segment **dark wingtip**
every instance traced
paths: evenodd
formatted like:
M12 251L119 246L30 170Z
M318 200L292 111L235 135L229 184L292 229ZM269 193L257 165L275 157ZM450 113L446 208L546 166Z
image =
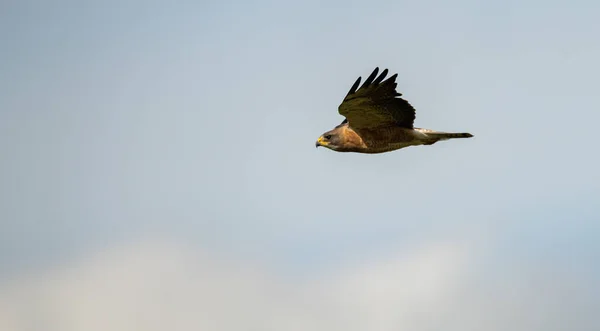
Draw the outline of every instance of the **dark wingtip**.
M385 77L388 73L388 69L386 68L373 82L374 85L376 85L380 83Z
M389 72L387 68L382 71L378 76L379 71L379 67L375 67L375 68L372 72L367 78L361 86L360 83L362 78L360 75L358 78L349 90L348 95L356 93L357 89L361 88L366 88L372 85L377 85L381 83L385 84L390 82L394 82L398 75L397 73L391 76L387 80L383 81ZM403 94L397 93L397 96L401 96Z
M365 81L362 87L368 87L373 82L376 77L379 70L379 69L377 66L373 71L368 77Z
M395 74L389 77L384 83L387 82L394 82L396 79L398 75L398 73L395 73Z
M360 83L361 79L360 75L358 78L352 86L347 94L349 95L355 93Z

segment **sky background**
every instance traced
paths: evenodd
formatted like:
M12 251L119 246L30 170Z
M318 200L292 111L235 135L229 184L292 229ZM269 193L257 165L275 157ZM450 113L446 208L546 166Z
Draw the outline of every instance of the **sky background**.
M37 330L399 330L598 330L600 298L600 155L598 151L600 64L600 3L593 1L271 1L156 1L4 1L0 10L0 330ZM367 77L376 66L398 74L398 89L417 110L415 126L443 131L472 133L475 137L377 155L343 154L313 147L318 136L341 122L337 107L358 76Z

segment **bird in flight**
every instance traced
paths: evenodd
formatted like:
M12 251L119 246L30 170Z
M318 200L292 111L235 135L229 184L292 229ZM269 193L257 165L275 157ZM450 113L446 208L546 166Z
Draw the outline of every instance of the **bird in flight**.
M338 108L338 113L345 117L342 123L331 130L324 133L317 140L316 147L322 146L337 152L350 152L371 154L389 152L410 146L423 145L431 145L439 141L457 138L469 138L474 136L469 133L452 133L414 127L415 109L405 100L399 97L403 94L396 91L396 84L397 73L385 80L388 69L383 70L378 77L379 68L377 67L359 88L361 77L357 79Z

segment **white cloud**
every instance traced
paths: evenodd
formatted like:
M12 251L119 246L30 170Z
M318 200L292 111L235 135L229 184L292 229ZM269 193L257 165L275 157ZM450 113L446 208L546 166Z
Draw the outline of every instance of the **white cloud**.
M452 243L434 244L339 270L335 273L304 283L275 276L254 264L202 253L178 244L150 241L106 251L70 267L27 277L0 287L0 329L12 331L39 330L49 331L140 330L237 330L466 330L534 330L538 327L551 325L561 316L543 316L545 310L535 306L535 295L526 288L486 301L497 288L469 286L469 266L474 262L466 247Z

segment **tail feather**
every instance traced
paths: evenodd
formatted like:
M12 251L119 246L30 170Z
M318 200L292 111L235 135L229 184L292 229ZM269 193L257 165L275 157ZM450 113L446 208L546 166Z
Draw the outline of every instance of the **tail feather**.
M456 133L436 132L428 132L427 135L433 138L438 138L436 139L442 140L458 138L469 138L473 137L473 135L469 133Z
M419 128L415 128L415 130L420 132L426 136L423 144L430 145L434 144L439 141L442 141L450 139L461 138L470 138L474 136L469 133L455 133L443 132L427 129Z
M468 138L473 137L473 135L469 133L453 133L437 131L429 129L419 128L415 128L415 130L425 134L431 138L435 138L439 140L443 140L457 138Z

